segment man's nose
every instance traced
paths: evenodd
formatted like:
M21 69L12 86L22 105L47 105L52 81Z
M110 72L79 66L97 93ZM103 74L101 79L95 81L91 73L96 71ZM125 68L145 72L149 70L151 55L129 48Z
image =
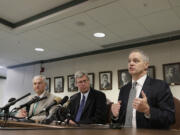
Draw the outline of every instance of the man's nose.
M82 81L83 86L86 82L84 81Z
M132 61L129 62L130 65L134 65L134 62Z

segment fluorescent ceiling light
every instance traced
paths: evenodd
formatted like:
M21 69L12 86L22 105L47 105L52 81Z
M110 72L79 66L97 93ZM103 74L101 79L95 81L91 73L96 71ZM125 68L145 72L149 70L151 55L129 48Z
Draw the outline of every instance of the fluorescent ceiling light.
M4 66L0 66L0 69L5 69L5 67Z
M94 33L94 36L100 38L105 37L105 33L97 32L99 33Z
M39 52L43 52L45 50L42 48L35 48L34 50Z

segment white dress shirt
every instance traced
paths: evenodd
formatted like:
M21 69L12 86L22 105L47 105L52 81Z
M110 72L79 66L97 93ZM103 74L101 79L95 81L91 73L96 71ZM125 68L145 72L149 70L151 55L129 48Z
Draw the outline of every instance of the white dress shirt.
M145 81L147 77L147 75L145 75L143 76L139 79L135 82L137 82L136 87L136 98L140 97L139 96ZM136 128L136 109L133 108L133 112L132 125L133 128ZM132 80L132 83L136 81Z
M83 96L84 94L85 98L85 104L87 99L87 98L89 94L90 90L87 90L89 91L85 93L81 93L81 97L80 102L81 103Z

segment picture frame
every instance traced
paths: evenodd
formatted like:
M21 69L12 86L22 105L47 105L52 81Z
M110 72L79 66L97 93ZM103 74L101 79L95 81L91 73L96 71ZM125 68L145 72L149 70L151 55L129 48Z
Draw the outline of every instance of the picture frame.
M94 84L95 86L94 82L95 83L94 75L95 77L94 73L88 73L88 75L90 82L90 87L93 88L94 88Z
M155 66L149 66L147 71L147 75L151 78L155 79L156 78L155 71Z
M163 77L166 82L170 85L180 85L180 63L171 63L169 64L163 64Z
M118 70L118 87L119 89L130 82L132 79L130 78L132 78L128 71L128 69L120 69L122 70Z
M57 76L59 77L54 77L54 91L55 93L59 93L64 92L64 77L62 76Z
M67 82L68 86L68 92L71 92L78 91L78 89L75 84L75 76L73 75L68 75L67 78L68 84Z
M49 92L50 94L51 90L51 78L47 77L49 78L46 78L46 86L45 90Z
M102 71L104 72L99 72L99 89L102 90L112 90L112 71Z

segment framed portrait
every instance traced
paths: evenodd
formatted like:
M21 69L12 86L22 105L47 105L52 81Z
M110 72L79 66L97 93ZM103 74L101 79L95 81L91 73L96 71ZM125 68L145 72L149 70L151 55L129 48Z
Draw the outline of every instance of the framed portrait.
M58 76L60 77L54 77L54 92L57 93L64 92L64 77L62 76Z
M131 76L128 71L128 69L121 69L123 70L118 70L118 87L119 89L123 86L127 84L131 81Z
M78 89L75 84L75 79L74 75L68 75L67 80L68 78L68 90L69 92L78 91Z
M45 90L49 92L50 94L51 90L51 78L46 78L46 86Z
M155 66L149 66L147 71L147 75L152 78L155 79L156 75L155 77Z
M165 81L170 85L180 85L180 63L172 63L170 64L163 64L163 76Z
M90 87L93 88L94 88L94 81L95 83L94 77L94 73L88 73L88 75L90 82Z
M105 71L103 72L99 72L99 89L102 90L112 90L112 71Z

